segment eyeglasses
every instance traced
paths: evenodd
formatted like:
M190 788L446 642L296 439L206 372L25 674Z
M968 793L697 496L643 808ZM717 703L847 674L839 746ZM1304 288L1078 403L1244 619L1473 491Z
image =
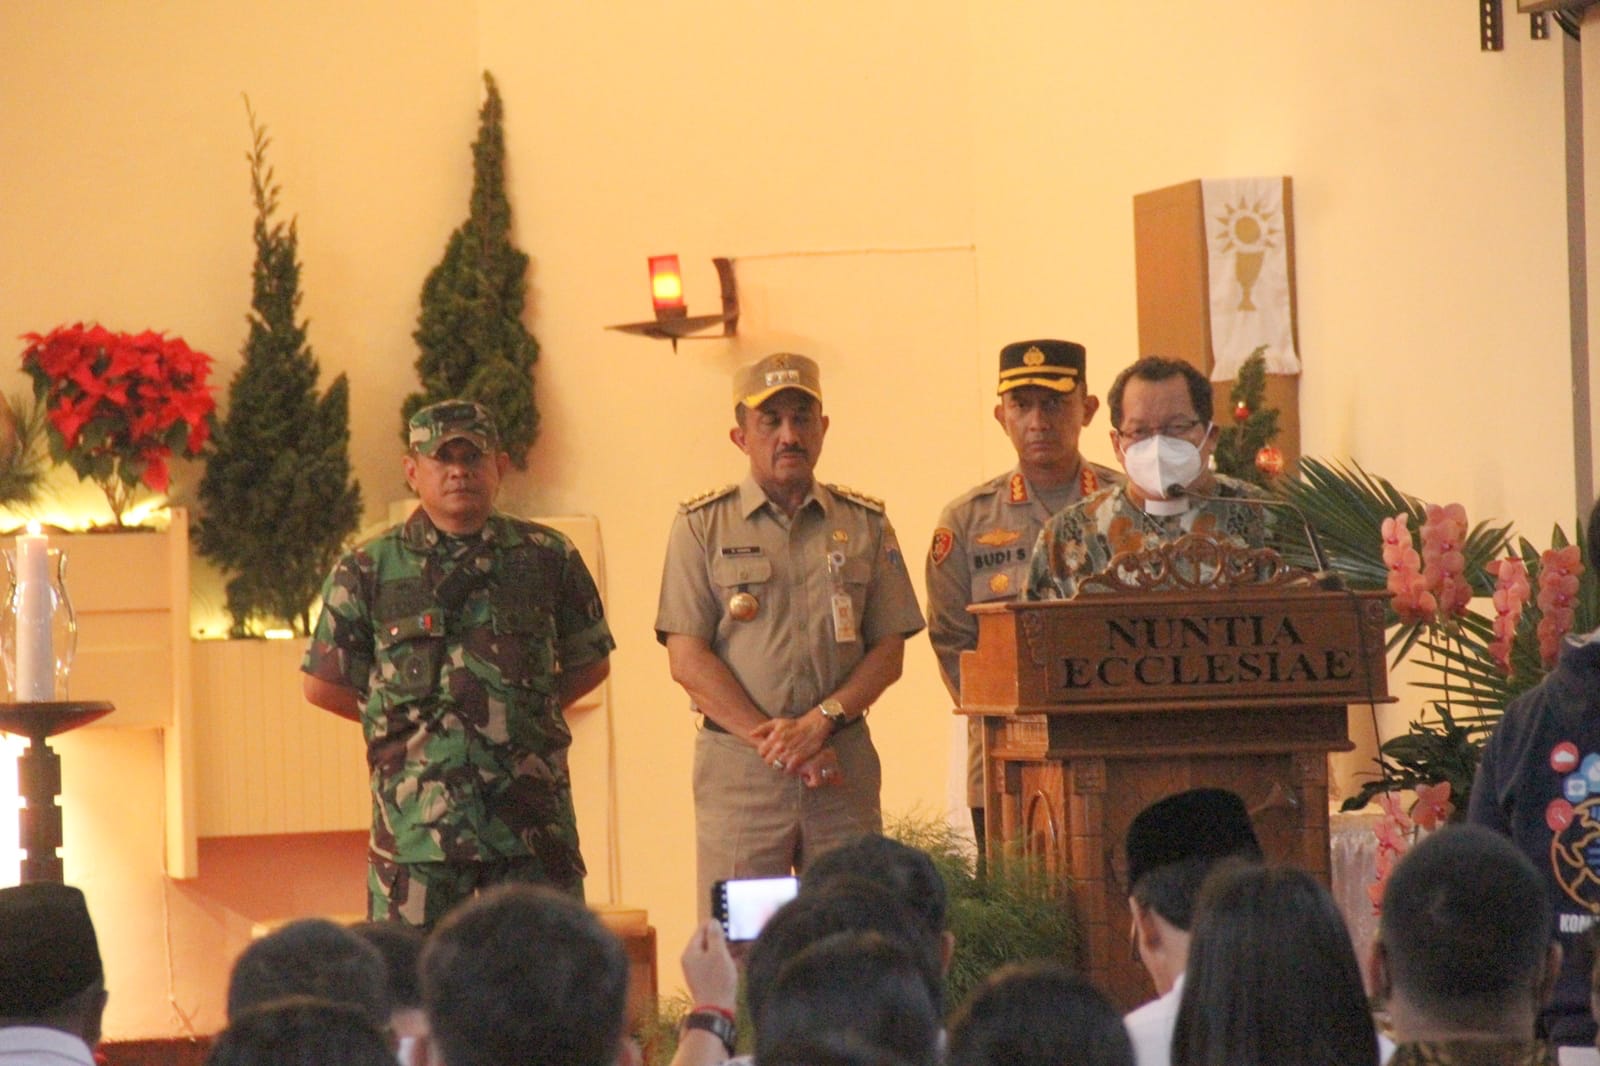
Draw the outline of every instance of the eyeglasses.
M1140 442L1156 435L1171 437L1183 437L1193 433L1195 429L1208 424L1198 419L1176 419L1165 423L1158 427L1141 427L1126 431L1116 430L1117 437L1125 445Z

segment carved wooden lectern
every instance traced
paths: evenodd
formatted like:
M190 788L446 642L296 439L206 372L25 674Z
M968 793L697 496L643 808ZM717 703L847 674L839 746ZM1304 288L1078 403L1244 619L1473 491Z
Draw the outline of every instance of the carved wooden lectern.
M1123 840L1132 817L1156 799L1194 787L1226 787L1243 797L1267 856L1330 878L1327 753L1348 750L1347 705L1389 701L1384 648L1385 593L1322 588L1307 571L1284 567L1271 551L1233 551L1204 538L1186 537L1169 546L1115 559L1109 573L1084 580L1079 596L1071 601L988 604L969 608L979 619L979 647L962 655L961 714L982 716L984 726L987 836L1038 860L1063 883L1079 920L1083 971L1125 1009L1152 998L1150 979L1130 951Z

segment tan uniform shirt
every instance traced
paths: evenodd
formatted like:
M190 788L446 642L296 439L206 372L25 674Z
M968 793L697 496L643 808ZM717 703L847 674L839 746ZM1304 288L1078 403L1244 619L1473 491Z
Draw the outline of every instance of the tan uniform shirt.
M771 503L751 477L741 483L682 504L670 535L655 627L659 641L674 632L705 639L768 717L801 715L835 691L874 644L889 635L913 636L925 626L894 531L879 501L818 482L792 518ZM848 594L855 632L836 635L834 593ZM755 599L753 614L741 621L729 606L740 592Z
M967 605L1017 599L1026 583L1031 550L1052 513L1017 468L984 482L950 502L941 513L928 554L925 573L928 602L928 634L945 681L958 695L960 686L960 653L977 648L978 620L966 611ZM984 806L981 727L977 718L969 720L968 769L968 803L974 807ZM1123 482L1121 472L1084 461L1066 504L1071 504L1105 487Z

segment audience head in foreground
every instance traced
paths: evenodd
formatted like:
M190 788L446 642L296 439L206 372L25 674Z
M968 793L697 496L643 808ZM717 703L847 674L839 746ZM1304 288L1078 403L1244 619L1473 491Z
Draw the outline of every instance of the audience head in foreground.
M926 979L926 968L912 946L874 932L849 932L830 935L803 950L784 965L756 1020L756 1063L766 1063L787 1049L814 1042L853 1040L888 1053L909 1066L933 1066L937 1062L940 1019Z
M52 1040L81 1042L86 1047L71 1046L85 1058L89 1047L99 1042L102 1017L107 997L96 932L82 892L75 887L43 881L0 889L0 1028L27 1027L57 1031L68 1036L57 1038L41 1033L39 1054L64 1050L50 1045Z
M1130 823L1125 845L1135 948L1161 995L1167 994L1185 969L1194 914L1200 888L1213 867L1226 858L1262 859L1262 852L1243 801L1236 794L1222 789L1201 788L1170 795L1143 809Z
M1328 891L1309 873L1292 867L1270 867L1241 862L1219 867L1206 882L1199 901L1172 1045L1173 1066L1377 1066L1378 1042L1358 965L1345 923Z
M763 928L747 956L745 966L745 996L749 1012L759 1031L766 1005L773 996L782 970L806 949L832 935L847 932L879 934L908 948L921 971L930 1001L938 1011L944 995L937 939L929 936L924 924L883 885L863 878L840 878L824 885L804 887L800 895L780 908Z
M389 1007L388 1026L395 1040L397 1054L402 1066L410 1066L416 1046L427 1038L428 1029L420 984L420 955L425 942L425 934L417 927L399 921L366 921L350 925L350 930L377 950L384 960L387 979L386 991Z
M218 1037L206 1060L208 1066L394 1066L396 1060L384 1034L358 1006L305 996L295 995L243 1010Z
M947 1066L1133 1066L1134 1056L1129 1036L1115 1007L1089 982L1060 963L1043 961L1006 966L992 974L957 1012L951 1024Z
M610 1066L632 1051L624 1036L629 969L622 943L573 897L543 886L506 885L491 889L447 915L431 936L422 955L423 993L431 1024L431 1063L447 1066Z
M947 928L948 890L929 854L921 850L880 834L868 834L826 852L808 865L802 875L801 892L813 892L844 879L864 879L885 887L916 919L928 941L938 947L942 970L948 969L955 940Z
M1401 1045L1446 1041L1504 1041L1525 1044L1534 1038L1537 1015L1560 969L1561 950L1552 937L1552 906L1543 880L1528 858L1506 837L1475 825L1448 826L1422 840L1401 860L1386 883L1379 931L1370 955L1373 991L1385 1002Z
M250 944L235 962L227 990L227 1015L230 1022L246 1011L289 996L302 996L354 1006L381 1030L389 1024L386 963L378 950L350 930L330 921L315 918L293 921Z

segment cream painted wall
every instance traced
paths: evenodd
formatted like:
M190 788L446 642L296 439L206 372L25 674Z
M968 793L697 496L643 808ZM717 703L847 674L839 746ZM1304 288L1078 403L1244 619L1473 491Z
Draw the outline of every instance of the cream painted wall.
M732 422L728 376L736 366L774 350L799 349L820 360L831 423L821 476L886 497L920 589L920 559L943 500L981 475L971 369L976 360L964 3L823 4L779 9L716 2L612 5L607 16L568 5L482 4L481 57L506 93L513 196L522 246L533 255L541 406L548 418L529 482L510 488L533 509L597 512L606 541L609 613L620 645L613 658L612 702L616 712L623 895L628 903L647 906L660 935L663 982L676 985L675 958L695 919L692 806L689 788L694 722L652 632L664 542L677 500L741 477L743 459L726 437ZM872 724L885 764L884 806L888 811L945 811L954 728L926 641L916 640L907 653L906 676L878 705ZM601 326L649 316L644 256L671 250L683 257L690 313L717 308L712 255L735 256L743 309L738 340L668 345L604 331Z
M23 0L0 5L0 289L0 339L80 319L97 319L116 329L169 329L218 359L217 381L225 387L244 341L253 254L244 91L275 139L270 157L284 190L285 217L298 213L310 336L326 371L351 370L358 399L353 411L357 468L372 504L395 490L396 414L413 355L409 339L422 277L462 210L471 177L465 166L479 99L474 6L285 0L257 4L149 3L138 0ZM67 877L85 885L99 926L110 984L107 1035L135 1037L217 1028L221 992L217 985L219 945L239 942L240 915L215 901L187 902L162 878L160 735L108 728L65 739ZM67 473L48 508L104 517L97 492L80 490ZM125 812L114 824L89 824L79 815L86 810ZM176 498L191 500L198 468L180 472ZM20 372L0 373L0 389L23 388Z
M1163 1L1118 13L1087 4L987 5L973 24L973 97L981 348L988 351L1021 334L1064 330L1089 346L1091 383L1102 395L1112 376L1137 355L1131 195L1195 178L1288 174L1294 182L1303 451L1308 455L1356 461L1429 501L1463 501L1471 518L1510 521L1539 541L1554 522L1573 525L1560 40L1530 41L1522 17L1508 17L1505 52L1480 53L1473 12L1451 4L1407 5L1403 19L1383 0L1326 4L1228 0L1199 6ZM1334 763L1342 781L1370 766L1371 718L1364 709L1350 719L1362 751ZM1419 696L1397 689L1403 701L1381 713L1383 736L1394 735L1416 711ZM1090 455L1109 456L1105 423L1088 433Z
M668 987L694 911L688 782L692 724L651 634L662 544L677 499L740 476L740 457L728 442L727 372L771 349L796 346L820 359L832 418L822 476L886 496L920 586L920 559L940 503L1011 460L990 416L994 351L1021 335L1067 335L1087 342L1095 393L1135 354L1131 196L1192 177L1285 172L1296 179L1304 443L1310 454L1354 457L1412 490L1539 533L1570 510L1570 459L1548 447L1567 427L1559 45L1509 32L1504 54L1479 54L1471 11L1444 4L1409 5L1402 21L1385 0L1160 2L1123 10L1088 4L823 1L809 5L605 2L590 5L279 0L230 4L19 0L0 9L0 338L86 316L123 328L168 327L216 355L223 383L238 364L251 254L242 90L271 129L286 213L299 214L311 339L326 369L352 375L355 461L372 519L399 493L394 415L410 383L417 290L464 212L482 68L494 70L505 96L511 191L519 244L532 255L529 320L545 351L536 375L546 428L527 475L509 480L502 503L524 513L595 512L602 521L613 627L623 897L651 910ZM148 738L135 734L87 766L121 765L130 825L67 830L107 854L69 860L68 875L129 885L101 925L112 932L112 1036L178 1032L154 910L170 898L139 812L157 809L159 760ZM885 807L953 807L952 724L923 639L873 719L886 764ZM683 256L692 311L715 307L711 255L735 256L745 309L739 339L668 346L602 330L647 315L644 256L669 250ZM188 930L172 954L176 982L238 916L186 896ZM1089 432L1091 455L1109 457L1100 420Z

